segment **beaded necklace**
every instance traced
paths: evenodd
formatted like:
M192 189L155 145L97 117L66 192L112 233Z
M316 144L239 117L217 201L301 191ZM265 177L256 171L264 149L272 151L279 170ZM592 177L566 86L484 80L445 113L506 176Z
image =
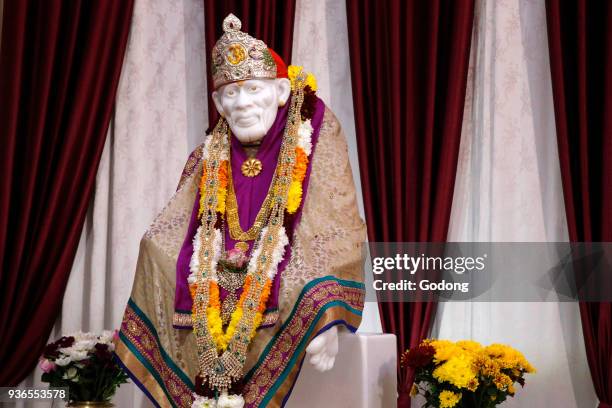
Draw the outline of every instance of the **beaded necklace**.
M216 227L219 196L217 191L224 186L220 182L219 173L222 166L229 166L229 131L227 123L222 118L217 124L209 142L205 147L205 164L201 200L200 225L194 239L194 255L190 264L192 274L190 283L193 299L192 317L197 346L199 374L211 389L226 393L233 383L241 379L249 345L256 329L260 325L272 282L288 241L283 222L296 162L296 148L299 142L298 130L301 124L301 109L304 97L305 74L300 72L292 83L293 95L290 106L275 174L275 186L271 191L269 216L254 243L241 296L227 329L223 330L219 312L219 295L217 265L222 251L223 233Z

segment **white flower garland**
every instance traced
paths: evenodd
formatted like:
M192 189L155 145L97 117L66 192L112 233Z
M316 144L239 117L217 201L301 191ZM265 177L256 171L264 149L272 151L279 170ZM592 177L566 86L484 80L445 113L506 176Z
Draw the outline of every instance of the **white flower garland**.
M191 284L197 282L198 273L199 273L200 262L198 254L199 254L201 248L200 233L203 226L200 224L193 239L193 252L189 266L191 272L188 277L188 283ZM220 229L215 229L213 243L214 253L212 259L212 265L217 265L222 253L222 235ZM213 267L211 279L217 282L216 269Z
M265 226L261 231L250 257L247 269L247 276L256 276L260 273L272 281L278 272L278 266L285 256L285 248L289 243L285 227L279 226L276 230L276 237L268 237L269 227ZM195 394L192 408L242 408L245 404L245 399L240 395L228 395L225 390L218 399L211 399ZM193 253L190 263L190 273L188 277L188 283L203 283L204 279L200 272L199 254L202 248L200 240L202 225L199 225L193 241ZM313 131L311 120L309 119L301 122L296 132L297 140L292 148L300 148L308 158L312 154L312 143L311 139ZM209 267L211 276L206 278L216 280L216 268L222 253L224 251L221 231L215 228L213 241L210 247L214 252ZM220 149L216 146L212 146L213 139L212 135L205 139L203 151L203 160L208 161L212 149L219 152L218 159L227 160L229 165L229 151L230 147L226 145ZM264 246L263 239L275 239L274 247L268 253L271 259L267 261L268 269L263 271L260 270L261 264L259 260ZM298 79L298 90L302 89L305 78L302 74ZM301 109L301 103L298 102L297 111ZM271 249L267 247L266 252Z
M246 404L242 395L222 393L218 400L208 398L195 394L192 408L241 408ZM277 242L272 252L272 259L267 270L264 275L272 281L278 272L278 266L284 257L285 249L289 242L285 228L281 226L278 230ZM202 225L200 224L193 239L193 252L189 265L190 273L187 280L190 285L201 280L199 275L200 263L199 253L202 246L200 237ZM211 262L211 280L217 281L216 267L224 250L223 245L222 232L215 227L213 243L214 252ZM247 270L247 275L254 275L257 271L258 264L257 260L261 254L263 246L261 242L268 232L269 228L267 226L262 229L255 248L251 254ZM312 133L312 127L309 119L300 125L298 146L309 156L312 148L310 137ZM208 160L211 145L212 137L207 137L203 149L203 159ZM227 153L223 152L221 156L221 160L227 160Z
M286 245L289 243L285 228L281 226L278 231L278 241L272 253L272 262L270 263L270 267L266 272L266 276L271 280L273 280L278 271L278 267L284 256ZM250 258L247 273L251 275L255 274L257 267L257 262L262 250L261 239L266 236L268 229L268 225L262 229L258 243Z
M278 266L284 257L285 249L289 242L285 227L280 226L278 233L278 240L272 254L272 261L269 268L266 272L266 276L271 280L273 280L278 271ZM198 254L201 248L200 233L201 225L200 225L193 239L193 253L190 262L190 273L188 277L188 283L191 284L197 282L200 263ZM254 275L257 269L257 260L261 253L262 247L261 242L261 238L267 235L268 228L267 226L262 229L258 243L255 248L250 257L247 272L248 275ZM215 229L215 235L213 243L213 247L215 251L212 258L212 265L217 265L222 253L222 234L219 229ZM210 278L217 282L216 270L214 267Z
M313 128L311 124L311 120L307 119L301 123L298 130L298 134L299 138L297 146L301 148L307 156L311 155L312 148L311 137L313 132Z
M203 158L204 160L208 160L210 153L211 145L213 138L213 134L208 134L210 135L207 135L204 142L203 153ZM224 150L220 152L220 160L229 160L228 151Z

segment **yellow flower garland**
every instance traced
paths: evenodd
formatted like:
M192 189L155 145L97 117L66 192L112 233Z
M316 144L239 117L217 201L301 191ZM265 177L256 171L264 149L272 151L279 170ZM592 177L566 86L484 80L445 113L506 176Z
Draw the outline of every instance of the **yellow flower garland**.
M303 71L303 66L290 65L288 68L288 77L292 84L292 89L294 88L293 84L298 74ZM317 84L315 76L311 73L307 73L306 82L305 80L305 85L310 87L312 91L317 91Z
M224 333L223 327L219 289L217 283L213 281L210 282L210 292L209 304L206 310L208 328L219 352L226 350L242 317L243 311L242 304L248 291L248 287L251 283L249 277L246 278L241 297L236 308L232 314L227 328ZM217 212L223 214L226 208L225 203L227 195L228 171L229 161L223 160L219 168L219 184L217 192ZM287 207L292 207L294 213L300 205L302 192L301 183L304 177L305 171L297 171L293 173L294 180L291 185L294 191L289 193L288 203ZM271 281L266 279L259 301L259 308L254 318L253 332L249 334L251 339L255 336L256 332L262 321L266 303L270 293ZM206 183L206 165L204 162L200 187L199 218L203 212ZM307 157L301 148L296 148L296 157L300 162L300 168L307 166ZM193 299L197 290L197 284L190 284L190 291ZM294 178L301 176L297 193L293 184L298 182Z
M287 212L291 214L295 213L299 207L302 199L302 186L308 164L308 157L301 147L296 147L296 163L292 177L292 181L289 189L287 203Z
M244 285L242 294L235 310L232 314L227 329L224 334L220 308L220 302L219 289L217 283L211 281L210 286L210 297L209 306L207 309L207 316L210 333L214 340L218 351L224 351L227 347L232 337L235 332L243 313L242 305L250 284L253 284L248 276ZM255 336L256 330L262 322L266 303L269 296L272 282L268 279L265 282L259 302L258 310L254 319L254 328L250 336L251 340ZM195 293L195 283L191 289L192 294Z
M249 286L251 284L250 277L246 278L241 297L235 310L232 314L227 329L224 334L221 313L219 290L217 283L213 281L210 282L210 296L209 305L206 311L209 329L216 345L218 351L224 351L227 347L235 331L243 313L242 305ZM265 282L259 302L258 309L254 319L254 328L250 336L251 340L255 336L256 330L260 325L263 319L263 313L270 293L272 281L268 278ZM197 290L197 283L189 284L191 296L194 297Z

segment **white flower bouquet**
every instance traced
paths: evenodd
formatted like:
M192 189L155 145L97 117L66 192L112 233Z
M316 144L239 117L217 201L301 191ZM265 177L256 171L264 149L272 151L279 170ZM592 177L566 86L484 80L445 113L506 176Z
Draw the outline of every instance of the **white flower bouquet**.
M40 366L43 371L41 380L48 383L53 387L68 387L70 401L89 401L106 402L110 401L120 385L127 382L128 376L116 363L113 357L114 341L117 335L116 331L104 331L100 334L78 332L62 337L56 341L47 345L40 359Z

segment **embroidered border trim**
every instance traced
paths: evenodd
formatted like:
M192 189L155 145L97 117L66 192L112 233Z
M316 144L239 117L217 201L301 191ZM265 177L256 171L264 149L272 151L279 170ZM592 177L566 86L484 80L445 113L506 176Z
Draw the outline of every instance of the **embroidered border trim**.
M134 302L130 298L121 326L119 337L148 370L163 390L173 407L190 407L193 400L192 394L194 385L187 375L175 364L162 347L156 331L151 323Z
M193 328L191 312L175 311L173 315L172 322L174 329L191 329ZM275 325L279 317L279 313L277 309L266 311L264 314L262 322L258 329L266 328Z
M202 143L192 152L187 161L185 165L182 173L177 187L177 191L181 189L186 180L192 175L194 171L197 167L197 164L201 161L203 154L203 150L204 144Z
M243 392L247 407L266 406L294 367L308 340L316 324L328 308L338 306L353 314L361 316L365 295L365 290L363 284L341 280L331 277L324 277L313 281L306 286L302 292L296 306L282 328L268 344L257 363L245 377L246 383Z
M189 313L175 311L173 315L173 327L179 329L191 329L192 327L192 320L190 311Z

